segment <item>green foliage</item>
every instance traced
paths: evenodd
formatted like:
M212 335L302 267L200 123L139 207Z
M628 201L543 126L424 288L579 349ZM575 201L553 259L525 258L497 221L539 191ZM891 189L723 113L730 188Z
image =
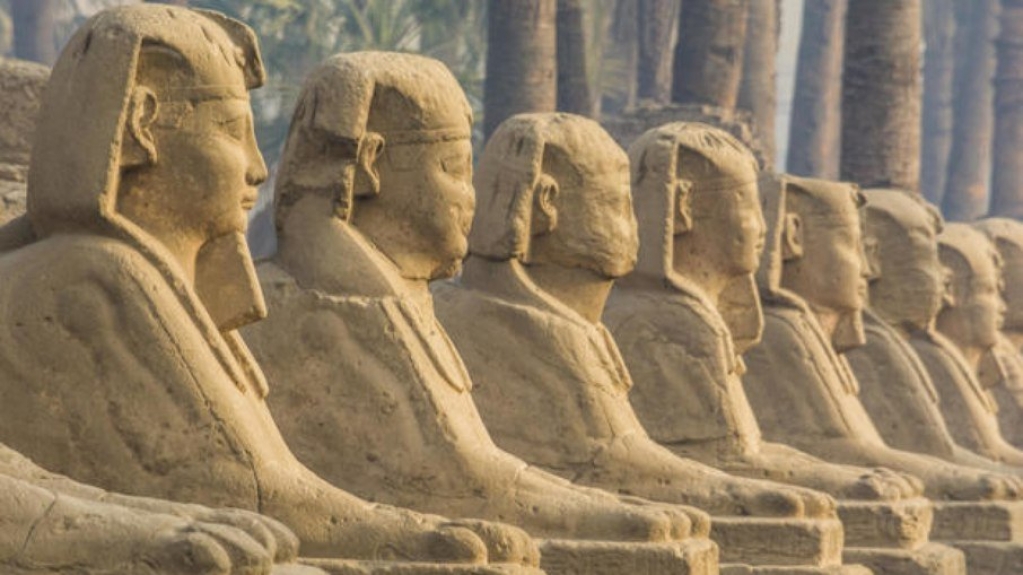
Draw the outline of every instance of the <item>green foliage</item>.
M317 63L335 53L363 50L380 50L415 52L437 58L449 66L466 91L478 115L481 110L485 47L485 1L475 0L192 0L191 6L221 11L250 24L259 37L268 74L267 86L253 94L258 139L268 161L274 162L279 156L292 110L305 76Z

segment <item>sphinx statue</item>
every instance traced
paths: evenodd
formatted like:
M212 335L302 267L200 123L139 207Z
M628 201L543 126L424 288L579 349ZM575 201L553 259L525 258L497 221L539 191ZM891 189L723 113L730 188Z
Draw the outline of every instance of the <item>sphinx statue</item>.
M764 540L785 541L786 562L812 567L819 560L840 562L839 553L799 558L797 538L816 528L822 540L834 524L834 500L820 492L763 481L736 477L674 454L653 441L640 424L627 399L632 380L609 331L600 323L604 304L615 279L628 273L635 263L638 237L630 199L628 157L594 121L566 114L525 114L508 119L491 137L474 180L480 197L469 243L470 254L460 279L435 288L438 315L461 353L476 386L472 392L485 422L498 445L534 464L580 483L663 501L695 505L712 513L712 535L722 547L722 561L769 565L781 558L759 544ZM840 552L840 542L831 551Z
M978 371L997 343L1005 307L1001 297L1001 260L993 243L981 232L966 224L950 222L937 237L940 262L949 272L947 296L933 323L935 329L913 332L910 341L926 366L940 401L939 405L946 425L958 444L987 458L1013 466L1023 466L1023 452L1015 448L1001 436L997 414L998 408L993 395L979 380Z
M740 354L759 341L763 320L754 278L767 233L758 188L779 185L779 179L759 175L755 158L738 140L723 131L703 124L676 123L649 130L630 147L633 199L639 225L640 245L637 270L616 283L602 318L611 331L634 378L629 398L649 436L675 453L741 476L758 477L819 489L839 498L839 513L845 528L846 557L885 573L917 573L936 558L959 553L943 546L927 543L932 503L919 496L922 485L916 478L882 468L868 468L831 463L785 445L763 440L752 408L742 386L743 361Z
M562 572L568 552L600 572L643 568L627 559L641 549L633 543L662 543L665 550L685 548L693 557L688 568L699 570L714 545L706 538L710 518L698 510L634 501L627 503L611 493L579 487L530 465L494 445L472 399L473 384L459 356L434 315L429 282L455 274L465 253L473 208L470 106L453 75L438 61L410 54L365 52L336 55L322 63L307 79L293 118L275 189L279 253L258 268L270 310L269 319L243 331L247 342L278 388L268 402L286 438L301 461L330 482L372 500L453 516L503 520L522 527L543 542L543 568ZM594 558L612 547L621 553L604 568Z
M6 572L63 573L75 566L82 573L133 573L146 572L166 574L267 572L274 560L281 562L294 559L299 541L281 523L243 510L214 510L197 505L120 495L84 485L42 469L23 456L0 443L0 508L7 510L0 531L0 567ZM28 166L42 92L50 73L46 66L29 62L0 59L0 225L24 215Z
M765 319L763 342L745 353L747 368L742 380L765 437L788 444L829 461L857 465L883 466L921 478L925 494L935 502L931 539L952 545L965 552L969 573L1011 573L1021 565L1014 518L1018 512L1019 480L1003 473L958 465L927 455L898 450L886 444L860 400L859 385L843 353L864 343L862 316L871 272L862 240L860 211L866 199L853 184L788 177L785 185L776 187L767 197L765 213L769 226L767 244L758 274Z
M985 233L994 244L1002 260L1002 297L1006 304L1002 328L997 336L995 345L981 363L977 376L995 398L1000 428L1003 437L1016 448L1023 447L1023 223L1007 218L988 218L973 224L977 229Z
M930 455L954 463L997 471L1009 471L1000 463L973 452L957 443L950 432L939 407L939 397L926 367L910 344L911 333L934 332L935 319L945 296L945 271L939 260L937 237L943 226L940 214L916 194L896 190L879 189L863 191L868 201L863 229L867 258L871 271L869 282L870 305L864 311L865 345L845 352L859 385L861 401L885 442L894 448Z
M217 13L145 4L110 9L94 16L73 36L56 63L43 100L29 169L27 199L28 238L0 259L0 440L45 468L111 491L178 501L253 510L275 517L294 531L308 556L483 564L487 559L493 525L459 522L365 502L321 480L293 457L265 406L268 383L235 329L265 315L265 307L245 241L246 215L267 172L255 142L248 91L261 85L264 75L255 36L248 27ZM513 551L531 548L526 534L508 528L495 539Z

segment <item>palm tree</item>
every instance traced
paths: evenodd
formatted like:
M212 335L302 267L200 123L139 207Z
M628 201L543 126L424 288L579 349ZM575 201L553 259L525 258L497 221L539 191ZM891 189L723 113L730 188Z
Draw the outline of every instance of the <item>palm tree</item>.
M675 102L713 105L728 110L735 110L742 68L748 12L750 0L684 0L679 11L678 40L675 53L672 98Z
M780 25L780 4L778 0L758 0L751 3L749 8L743 62L743 68L737 103L738 107L748 111L752 114L754 133L759 141L769 167L774 165L775 151L775 116L777 112L777 96L776 83L777 67L776 63L779 43Z
M787 164L787 171L797 175L830 179L836 179L839 175L842 75L847 0L805 0L801 38L799 47L795 90L793 98Z
M47 64L51 64L56 60L58 53L55 35L55 13L57 6L57 0L11 0L10 4L14 33L14 55L18 58Z
M589 117L594 115L594 103L590 93L587 60L587 47L585 17L581 0L557 0L556 27L557 77L557 110L573 113Z
M849 0L845 41L845 55L842 100L841 178L868 187L883 187L919 191L922 91L921 57L922 39L921 0Z
M490 0L488 7L488 44L484 90L484 133L488 137L503 120L517 113L554 111L556 106L556 0Z
M954 74L955 93L952 144L949 160L947 185L942 204L944 215L951 220L969 221L983 216L987 212L988 196L987 191L993 133L993 90L992 81L995 70L994 38L997 33L999 6L998 0L973 0L961 3L957 19L956 62Z
M1002 0L1001 30L997 44L997 65L995 83L995 129L992 177L992 196L991 215L1023 219L1023 0Z
M671 96L673 42L676 31L677 14L679 7L679 0L639 0L637 13L638 41L637 97L661 104L669 103Z
M924 34L926 45L924 60L924 81L921 170L921 184L922 192L929 202L940 206L946 189L949 157L952 145L954 61L954 39L956 24L953 0L930 0L924 4Z

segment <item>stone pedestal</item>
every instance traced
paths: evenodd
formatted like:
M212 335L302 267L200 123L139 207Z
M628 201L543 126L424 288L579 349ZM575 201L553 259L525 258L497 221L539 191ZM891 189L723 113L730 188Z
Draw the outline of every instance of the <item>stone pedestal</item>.
M713 517L710 537L720 546L722 563L764 566L836 566L841 564L843 541L843 526L837 519L800 519L745 517Z
M573 540L538 540L542 554L540 569L513 565L455 565L308 559L302 562L308 567L315 567L331 575L543 575L627 575L638 574L661 575L718 575L718 547L707 538L668 543L642 543L600 542ZM320 575L313 570L309 572L283 570L272 575Z
M838 513L845 530L845 543L846 547L869 548L887 548L914 549L927 543L933 524L933 504L923 497L892 502L866 501L840 501L838 505Z
M909 549L861 548L847 547L843 554L843 562L864 565L879 575L962 575L966 573L966 559L960 550L939 543L929 543L918 547ZM968 573L973 574L972 568Z
M1023 501L989 501L985 502L943 502L935 504L934 525L931 532L931 538L960 550L965 554L969 575L1015 575L1023 572Z
M543 575L543 571L537 568L514 565L500 564L481 565L465 564L441 564L398 562L337 560L325 559L306 559L301 562L308 567L314 567L330 575ZM318 575L314 572L308 574L298 572L293 574L286 572L281 575ZM279 575L276 571L272 575Z
M843 501L839 503L839 514L845 528L845 548L843 555L843 562L864 565L880 575L952 575L965 573L965 558L961 552L945 545L928 542L934 518L933 504L923 497L894 502L860 501Z
M873 575L887 575L882 572L875 573L862 565L846 565L823 567L758 567L736 564L722 565L720 575Z
M629 543L568 540L546 540L541 542L541 568L550 575L628 575L632 574L715 575L719 572L718 563L718 547L707 538L687 541L668 543Z

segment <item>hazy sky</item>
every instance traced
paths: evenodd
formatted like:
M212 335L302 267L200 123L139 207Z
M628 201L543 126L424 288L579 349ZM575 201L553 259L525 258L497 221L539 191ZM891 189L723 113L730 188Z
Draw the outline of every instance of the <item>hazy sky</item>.
M782 11L782 27L778 59L777 85L778 89L777 98L778 103L776 143L778 151L776 161L776 168L783 172L787 152L791 109L795 78L797 50L801 31L803 0L783 0ZM771 1L769 0L752 0L756 1Z

